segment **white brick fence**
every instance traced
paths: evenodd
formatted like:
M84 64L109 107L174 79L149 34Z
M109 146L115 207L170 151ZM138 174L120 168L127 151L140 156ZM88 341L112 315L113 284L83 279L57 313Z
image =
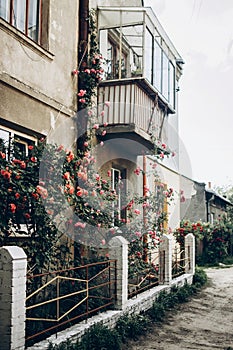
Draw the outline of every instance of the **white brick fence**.
M26 255L22 249L16 246L7 246L0 248L0 333L1 337L0 342L0 350L20 350L24 349L25 339L25 311L26 289L26 275L27 259Z
M128 300L128 243L124 238L119 236L115 237L110 241L109 246L110 259L117 259L117 292L115 310L104 312L96 316L91 317L87 322L82 322L67 329L27 349L30 350L39 350L46 349L51 341L54 344L58 344L68 339L75 341L83 335L86 330L94 324L100 322L110 327L114 327L118 319L124 314L140 313L149 309L162 290L169 290L174 285L183 285L185 282L192 283L192 278L195 271L195 240L191 233L185 237L185 258L187 262L185 266L185 274L172 280L172 238L168 235L164 235L160 247L160 252L165 266L160 271L160 280L164 283L140 294L136 297ZM21 248L13 246L0 247L0 332L1 336L0 347L1 350L23 350L25 347L25 333L26 311L25 305L26 293L26 256L24 252Z

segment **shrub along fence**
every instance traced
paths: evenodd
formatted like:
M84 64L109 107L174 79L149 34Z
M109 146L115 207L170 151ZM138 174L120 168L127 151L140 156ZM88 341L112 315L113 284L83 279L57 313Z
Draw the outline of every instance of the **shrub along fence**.
M193 234L188 234L185 239L184 253L181 258L183 262L183 275L176 278L172 277L173 257L173 238L167 234L163 236L159 249L160 258L159 275L159 285L140 294L133 298L129 299L128 286L128 242L121 236L114 237L109 243L109 251L110 259L97 265L80 267L76 270L71 269L69 277L65 271L54 273L54 278L50 276L36 276L43 282L38 291L29 292L26 300L26 255L20 247L5 246L0 248L0 264L1 268L0 275L0 332L2 336L1 342L7 350L21 350L25 349L25 323L32 321L32 310L34 305L31 301L36 294L42 291L44 296L49 294L49 289L54 288L58 291L58 298L42 300L41 304L53 304L52 311L56 313L56 308L66 298L66 294L59 294L60 282L69 283L68 298L72 303L71 309L63 311L68 314L68 310L72 312L81 305L85 304L82 317L85 317L101 310L96 307L94 300L100 299L104 311L110 305L112 310L92 317L89 322L81 325L81 331L77 332L77 327L71 331L67 330L60 333L61 337L54 335L56 342L63 342L68 336L79 338L91 324L105 321L111 327L115 325L119 317L126 312L131 313L137 313L149 309L158 295L162 290L169 290L173 285L182 284L191 278L195 272L195 242ZM37 349L44 349L49 340L45 340L35 345ZM57 313L52 324L58 324L62 314ZM82 289L71 289L75 285L83 285ZM31 331L26 337L33 337L32 327L28 327ZM93 313L89 307L92 302L93 306ZM77 304L73 304L77 297ZM32 284L33 277L29 278ZM101 294L97 291L102 288ZM77 320L80 315L76 315Z

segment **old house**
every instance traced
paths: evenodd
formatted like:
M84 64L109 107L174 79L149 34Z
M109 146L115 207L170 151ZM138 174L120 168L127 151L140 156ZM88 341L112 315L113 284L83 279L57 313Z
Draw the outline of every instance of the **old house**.
M111 190L117 193L116 200L109 204L111 223L114 229L119 220L127 225L128 215L126 208L132 196L139 194L145 199L149 193L155 195L156 199L153 216L165 214L169 218L158 224L159 234L166 233L178 226L180 219L180 198L178 104L179 79L181 78L184 61L171 41L152 9L143 6L143 1L97 0L67 1L47 0L1 0L0 5L0 37L3 49L0 54L0 138L4 143L4 156L11 160L12 142L16 143L24 155L28 154L31 147L42 138L48 143L63 145L65 149L75 148L80 150L84 145L83 140L91 129L94 135L91 141L95 152L97 178L110 174ZM128 299L128 268L129 264L128 243L121 237L117 237L120 249L110 246L116 255L114 261L108 260L104 261L104 277L98 272L91 275L81 259L80 269L85 268L85 279L81 279L83 298L80 302L80 278L55 276L48 283L56 290L57 310L55 317L49 320L56 323L61 320L66 324L70 322L76 311L75 319L80 317L75 306L86 306L85 312L82 316L90 314L88 298L96 299L96 295L89 293L87 285L91 281L91 290L96 288L96 276L101 279L100 289L104 286L107 295L108 305L114 305L116 298L124 305ZM103 57L103 70L99 71L101 78L91 98L96 107L98 128L91 128L86 119L85 102L85 81L80 78L80 68L86 67L86 75L92 73L86 58L94 45ZM164 236L161 251L156 245L157 263L150 266L154 272L145 278L146 282L152 278L156 283L171 283L174 274L171 236ZM61 255L51 262L50 250L41 249L39 254L32 254L33 258L47 254L50 265L44 260L39 267L46 268L46 282L50 270L52 275L56 263L67 264L71 261ZM185 271L194 273L193 236L186 244L186 257L189 261ZM59 302L64 296L57 296L61 284L73 292L67 295L68 307L61 316ZM147 219L143 204L147 204L146 199L136 211L140 221L147 230ZM46 333L46 329L36 335L28 323L29 338ZM94 10L96 29L91 27L90 10ZM44 235L44 225L41 239L42 245L50 235ZM84 234L89 233L86 227L86 222L81 222ZM113 277L112 268L115 272L120 271L121 277ZM33 275L37 262L28 268ZM96 199L95 214L101 212ZM98 226L92 225L93 232L99 234ZM80 222L75 223L71 220L73 232ZM102 304L95 309L95 313L106 306ZM140 255L140 262L149 262ZM72 215L74 209L66 202ZM72 245L72 265L75 262ZM94 43L92 31L97 33ZM20 325L24 331L24 317ZM171 196L173 200L168 207L168 200ZM70 253L68 244L64 251ZM179 252L174 263L178 264ZM41 292L44 286L38 289L35 293ZM27 320L32 321L30 311ZM123 185L117 186L120 178ZM41 302L32 308L42 306ZM52 317L45 309L46 316ZM100 243L105 246L105 238ZM34 290L28 299L35 295ZM77 190L76 183L72 190ZM84 241L83 246L90 246ZM39 241L36 235L34 242ZM32 245L30 238L28 246ZM56 299L51 299L46 305ZM75 299L78 305L73 305ZM149 245L149 239L145 243ZM28 310L32 309L30 304Z
M148 187L152 192L157 190L154 177L142 176L155 162L152 150L156 141L161 157L161 161L157 168L160 180L165 189L174 188L175 199L169 209L169 221L167 227L175 227L180 220L179 197L180 188L179 177L172 169L177 171L179 167L178 114L177 95L179 81L184 61L177 51L151 8L145 8L141 1L94 1L73 2L59 3L59 8L54 0L20 1L6 0L0 3L0 33L3 50L1 50L1 73L0 137L9 144L14 139L22 150L27 154L29 144L37 142L37 138L46 137L47 142L63 144L67 147L74 145L80 132L72 122L77 110L78 78L71 73L79 67L88 39L88 11L93 8L97 11L99 49L105 59L103 79L99 84L97 100L99 109L107 100L111 104L106 113L101 116L100 125L108 124L105 137L97 133L98 143L105 141L105 147L97 157L99 161L98 165L102 170L111 168L113 176L113 186L119 176L125 179L126 190L143 194ZM118 215L124 217L125 213L119 199L118 206ZM171 159L163 159L168 151L177 154ZM140 175L135 177L134 171L139 166L141 170ZM163 209L168 210L165 204Z
M208 222L212 224L217 220L221 219L225 215L227 214L227 210L229 206L232 206L232 203L225 197L221 195L211 188L211 183L209 182L207 187L205 183L201 183L182 175L180 181L183 193L184 200L182 201L180 206L181 210L181 219L188 220L192 222Z

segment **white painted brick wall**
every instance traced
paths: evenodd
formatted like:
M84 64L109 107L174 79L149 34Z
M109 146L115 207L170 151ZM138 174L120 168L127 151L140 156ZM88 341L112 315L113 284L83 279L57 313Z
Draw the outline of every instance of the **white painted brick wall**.
M10 246L5 246L0 248L0 264L1 268L0 275L0 332L1 336L0 343L0 349L7 350L23 350L25 347L25 321L26 317L25 310L26 288L26 270L27 262L25 253L22 248Z
M110 259L117 259L117 299L116 310L111 310L89 318L88 322L84 321L49 338L33 346L28 348L28 350L39 350L46 349L51 341L52 344L58 344L69 339L74 342L82 337L85 331L96 323L100 323L112 328L116 325L117 320L122 316L126 314L136 314L149 309L157 298L161 291L169 291L172 285L182 286L185 282L192 283L193 275L195 271L195 241L193 235L188 235L185 244L185 252L190 251L190 264L188 273L172 280L171 270L172 268L172 240L170 236L165 235L160 246L160 250L165 250L165 284L157 286L128 300L128 242L121 236L114 237L110 242ZM23 350L25 342L25 318L26 282L26 256L22 249L18 247L1 247L0 251L0 334L2 335L0 349L9 350Z

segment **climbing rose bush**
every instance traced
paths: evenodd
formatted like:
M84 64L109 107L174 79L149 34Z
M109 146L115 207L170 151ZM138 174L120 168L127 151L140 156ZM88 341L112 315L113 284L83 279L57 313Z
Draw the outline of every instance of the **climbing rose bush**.
M191 233L195 235L197 246L198 242L202 242L203 247L202 254L196 257L197 262L205 263L210 264L215 264L222 261L231 254L231 247L233 236L233 224L231 218L224 216L223 217L213 223L213 224L201 222L197 222L193 223L187 220L185 220L180 223L180 227L175 230L174 235L179 243L183 246L184 244L184 239L187 234Z

